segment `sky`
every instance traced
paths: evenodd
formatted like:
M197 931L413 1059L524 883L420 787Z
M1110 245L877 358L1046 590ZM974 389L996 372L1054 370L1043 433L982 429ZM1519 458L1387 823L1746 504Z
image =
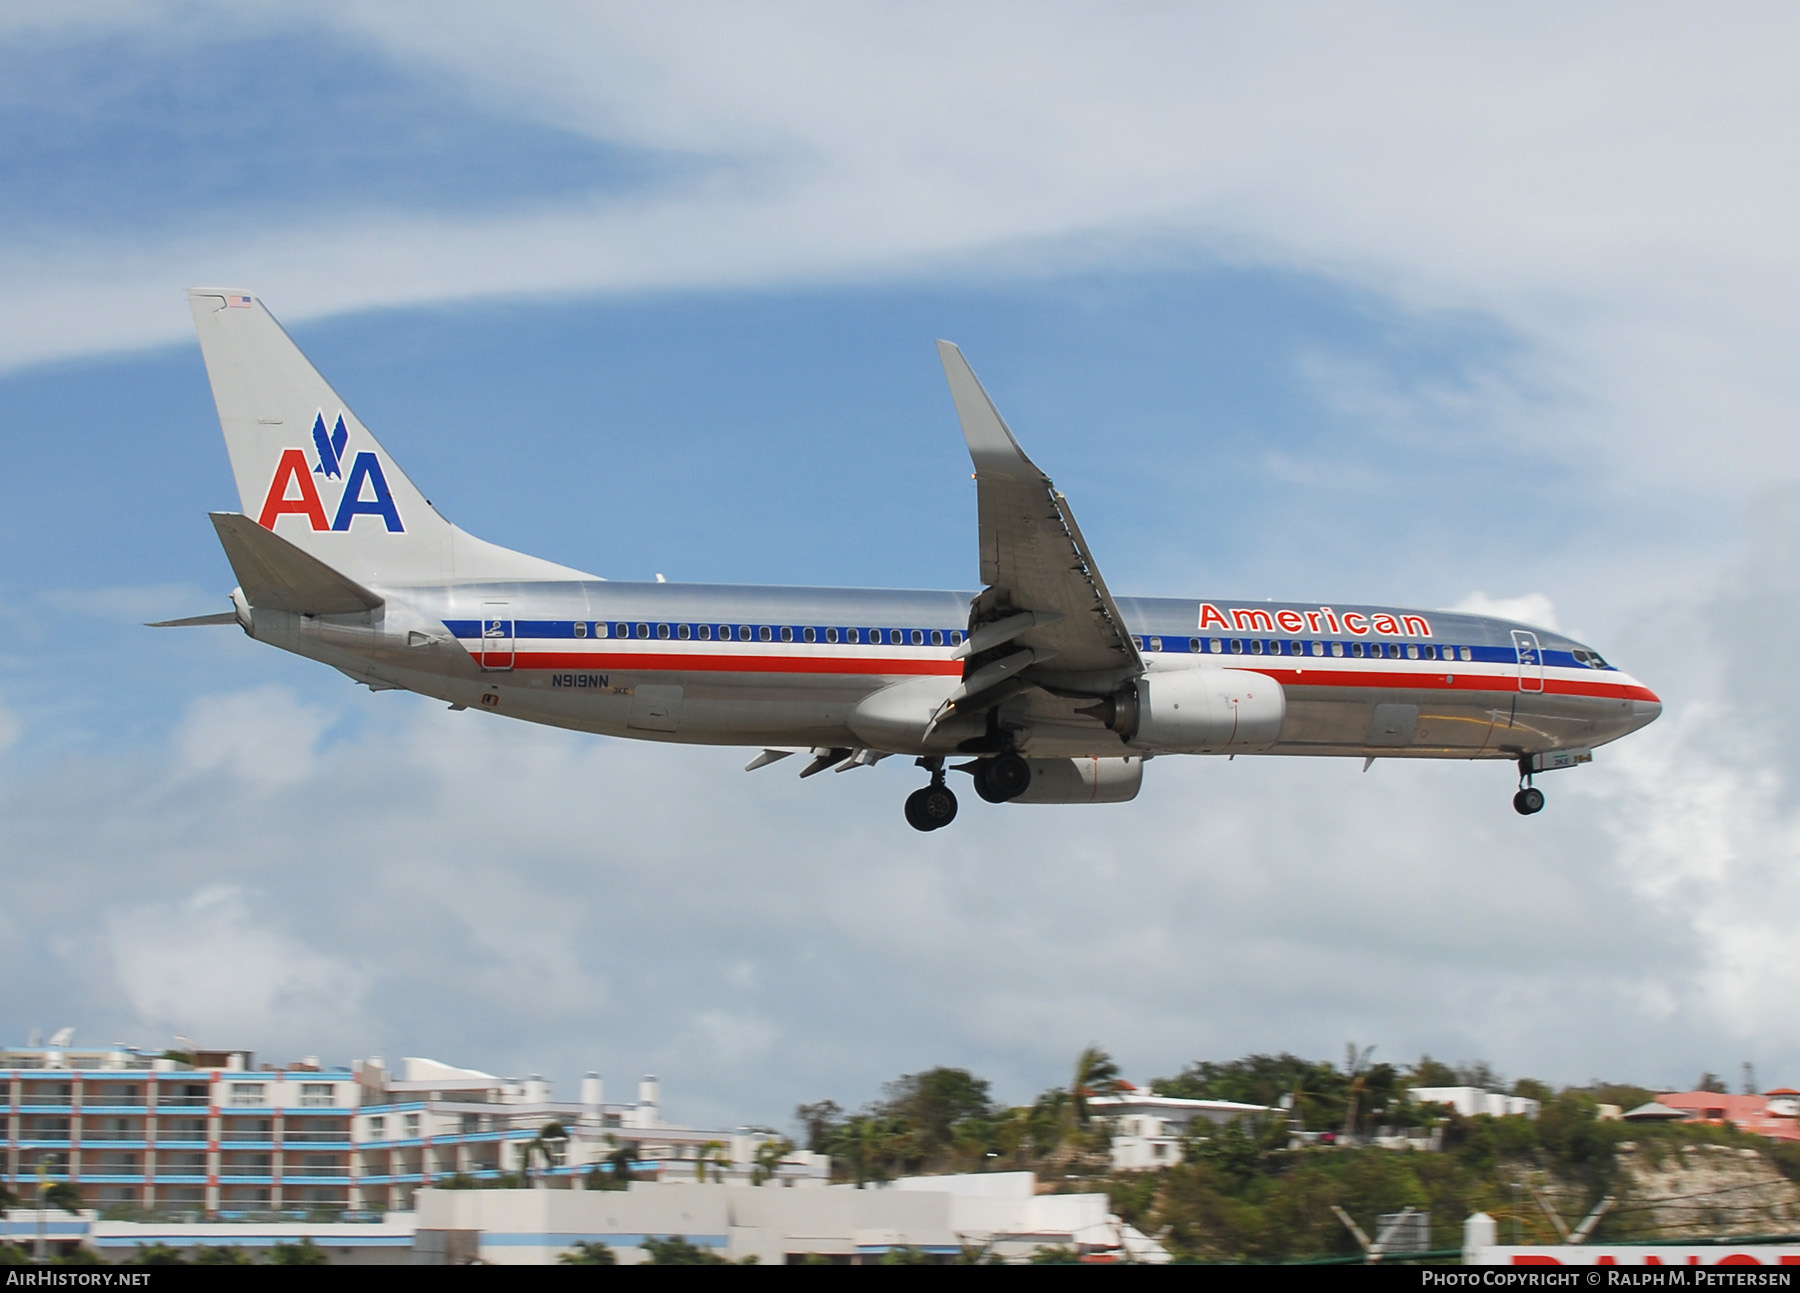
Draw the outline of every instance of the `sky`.
M422 1055L513 1076L604 1073L614 1099L654 1071L676 1121L787 1126L798 1101L866 1102L891 1078L941 1063L974 1069L1010 1102L1065 1081L1080 1048L1099 1042L1138 1080L1253 1051L1487 1062L1506 1075L1675 1087L1752 1062L1764 1086L1798 1082L1799 685L1768 666L1800 629L1800 372L1798 16L1780 6L1077 5L255 3L19 1L0 11L0 540L0 1037L74 1025L79 1041L252 1047L266 1060ZM233 580L204 514L239 507L181 289L204 283L255 291L446 516L479 536L611 578L972 589L976 586L974 486L932 341L957 340L1032 456L1063 488L1115 593L1491 608L1576 634L1659 692L1663 718L1579 769L1543 777L1548 811L1519 819L1506 764L1157 759L1130 806L966 806L952 829L922 837L904 826L905 760L801 783L785 765L745 775L746 751L637 745L534 728L351 682L226 630L148 630L144 621L222 610Z

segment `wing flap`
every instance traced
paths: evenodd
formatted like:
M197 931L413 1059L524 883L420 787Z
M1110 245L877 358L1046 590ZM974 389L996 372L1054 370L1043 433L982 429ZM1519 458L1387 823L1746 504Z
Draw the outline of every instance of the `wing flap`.
M381 597L244 515L229 513L211 513L211 518L249 606L308 615L352 614L376 609L384 603Z

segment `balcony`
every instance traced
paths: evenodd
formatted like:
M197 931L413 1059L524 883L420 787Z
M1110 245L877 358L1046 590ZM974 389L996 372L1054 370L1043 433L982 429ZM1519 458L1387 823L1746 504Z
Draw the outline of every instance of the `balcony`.
M283 1167L282 1174L284 1180L328 1178L349 1179L351 1170L347 1164L325 1166L311 1165Z
M321 1131L297 1131L290 1129L284 1132L283 1143L290 1145L315 1144L336 1144L349 1145L351 1137L348 1129Z
M210 1106L210 1096L204 1094L196 1095L167 1095L159 1094L154 1104L158 1108L184 1107L191 1108L204 1108Z
M82 1142L135 1142L142 1143L146 1141L146 1133L143 1127L132 1129L83 1129L81 1136Z
M144 1108L149 1102L145 1096L114 1093L101 1090L83 1092L83 1107L87 1109L108 1108Z
M274 1129L252 1129L246 1130L228 1129L223 1131L220 1138L223 1143L238 1144L249 1143L273 1146L274 1140Z
M20 1101L21 1107L34 1108L54 1107L59 1108L72 1108L72 1094L66 1091L61 1093L53 1092L48 1093L30 1092L22 1094Z

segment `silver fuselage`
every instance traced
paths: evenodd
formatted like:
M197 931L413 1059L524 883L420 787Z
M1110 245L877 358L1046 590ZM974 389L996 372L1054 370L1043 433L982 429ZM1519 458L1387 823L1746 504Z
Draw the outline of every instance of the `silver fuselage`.
M560 580L442 586L373 586L386 605L364 615L304 616L239 605L239 618L254 638L335 666L375 688L402 688L475 710L604 735L686 743L780 748L869 746L851 726L853 712L877 691L923 679L959 680L965 667L954 651L969 622L971 592L759 587ZM1222 600L1118 598L1150 674L1197 668L1250 670L1278 681L1287 701L1278 739L1242 753L1517 760L1524 755L1597 746L1643 727L1661 711L1653 692L1567 637L1511 622L1459 613ZM1029 688L1003 706L1021 752L1040 757L1121 756L1135 752L1126 740L1080 709L1092 699ZM882 753L951 753L977 732L955 721Z

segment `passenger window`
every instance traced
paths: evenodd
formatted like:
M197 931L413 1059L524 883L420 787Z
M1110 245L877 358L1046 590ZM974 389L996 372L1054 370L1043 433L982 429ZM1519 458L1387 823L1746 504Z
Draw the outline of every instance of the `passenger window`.
M951 645L956 646L961 645L963 640L963 632L958 630L952 630L950 636L950 641Z
M1437 658L1437 648L1431 644L1427 644L1422 647L1423 657L1428 660L1433 660Z
M1222 652L1222 640L1215 638L1210 640L1210 653L1218 654Z
M758 631L758 635L761 641L766 642L772 641L773 636L771 626L761 626Z
M750 641L753 637L753 633L752 626L746 625L740 625L738 631L739 639L743 641ZM765 628L764 633L766 638L767 631Z
M1314 640L1311 644L1311 654L1316 657L1325 655L1325 650L1323 642Z
M1362 642L1357 641L1350 644L1350 649L1352 657L1360 658L1365 655L1365 647Z
M1415 644L1408 644L1406 648L1407 658L1415 660L1420 659L1419 647Z
M836 627L828 627L826 630L826 639L827 643L836 644L839 640L839 633Z
M629 639L631 636L630 626L624 623L620 623L615 625L615 636L624 639Z
M670 636L670 627L667 623L657 625L656 631L658 639L668 639Z
M1244 651L1244 641L1240 639L1231 639L1231 652L1235 654L1242 654Z
M792 627L785 626L780 629L780 637L783 642L790 642L794 641L794 632Z
M924 636L923 631L915 629L911 631L910 637L913 645L922 645L924 641Z
M1251 640L1250 646L1251 650L1251 654L1260 655L1264 653L1264 644L1262 640Z
M1305 654L1305 644L1299 640L1290 642L1291 653L1296 656L1300 656Z
M693 634L690 626L686 624L682 624L677 627L677 637L682 640L689 640Z
M1163 648L1162 638L1158 636L1154 636L1150 638L1150 650L1160 652Z
M1335 657L1342 657L1344 654L1344 644L1341 642L1333 642L1331 645L1331 654Z
M648 638L650 634L649 626L644 623L638 623L636 630L636 634L638 638L643 639Z
M710 641L712 637L712 629L710 625L703 624L698 626L697 635L700 641Z
M930 634L930 638L932 646L942 646L944 643L944 635L942 631L938 630L932 630Z
M1464 646L1459 649L1460 659L1465 662L1472 661L1472 653L1470 647Z
M608 637L609 633L609 627L607 623L603 622L597 622L594 627L595 629L595 637L604 639Z
M1188 644L1189 653L1199 653L1201 649L1201 643L1199 639L1195 638L1190 638Z
M575 622L574 627L574 636L577 638L586 638L588 629L586 622Z
M849 643L856 644L860 642L860 633L858 629L851 628L846 631L846 638Z
M802 635L805 642L809 643L813 643L817 641L816 629L807 626L803 631Z

